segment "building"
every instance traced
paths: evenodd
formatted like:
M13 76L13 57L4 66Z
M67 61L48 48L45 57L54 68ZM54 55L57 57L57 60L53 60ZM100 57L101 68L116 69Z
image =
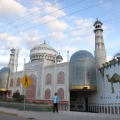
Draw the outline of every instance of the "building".
M24 94L24 89L20 82L20 80L24 75L28 75L32 81L32 83L26 90L26 102L45 102L51 104L53 97L54 93L57 92L60 98L59 109L62 110L67 110L88 111L104 113L120 114L120 85L119 87L120 81L120 56L106 63L106 52L104 43L103 34L102 24L98 19L94 24L95 30L94 28L95 38L95 49L94 56L88 51L84 50L80 50L76 52L70 57L70 61L62 63L63 58L55 49L44 42L44 43L35 47L31 49L30 54L30 58L31 62L25 63L23 71L15 72L11 72L9 77L8 88L10 92L10 96L12 96L14 92L19 92L20 94ZM13 59L13 56L10 57Z

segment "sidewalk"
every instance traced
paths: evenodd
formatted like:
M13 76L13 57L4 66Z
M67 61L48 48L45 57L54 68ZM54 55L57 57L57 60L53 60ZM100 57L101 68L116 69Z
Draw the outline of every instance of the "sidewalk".
M92 120L90 119L95 120L102 120L100 119L105 120L120 120L120 114L111 114L95 113L80 112L64 111L59 111L59 113L48 112L44 112L30 111L20 111L16 109L6 108L4 108L0 107L0 113L1 113L17 116L27 118L37 120Z

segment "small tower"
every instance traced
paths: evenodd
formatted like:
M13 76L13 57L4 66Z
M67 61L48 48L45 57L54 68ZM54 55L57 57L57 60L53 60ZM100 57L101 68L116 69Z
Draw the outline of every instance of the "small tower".
M59 55L56 57L57 63L61 63L63 59L61 55L60 56L60 52Z
M11 51L10 58L8 66L10 69L11 74L14 70L14 64L15 54L15 50L14 47Z
M103 30L101 26L102 26L102 24L97 18L97 20L94 24L93 26L95 27L94 31L95 35L95 51L94 52L96 65L98 68L103 66L101 65L106 62L106 52L104 44L103 33L102 35Z

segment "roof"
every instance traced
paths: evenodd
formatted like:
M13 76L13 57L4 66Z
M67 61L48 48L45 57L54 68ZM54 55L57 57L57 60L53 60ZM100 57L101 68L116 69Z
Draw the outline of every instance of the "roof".
M62 56L59 54L56 58L56 59L60 59L63 60Z
M97 19L98 20L94 23L93 27L94 26L97 24L101 24L102 26L102 22Z

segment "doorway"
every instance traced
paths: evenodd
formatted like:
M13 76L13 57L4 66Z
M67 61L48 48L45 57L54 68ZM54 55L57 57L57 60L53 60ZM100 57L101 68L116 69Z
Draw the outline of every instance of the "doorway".
M87 113L88 111L88 98L85 98L86 110Z

